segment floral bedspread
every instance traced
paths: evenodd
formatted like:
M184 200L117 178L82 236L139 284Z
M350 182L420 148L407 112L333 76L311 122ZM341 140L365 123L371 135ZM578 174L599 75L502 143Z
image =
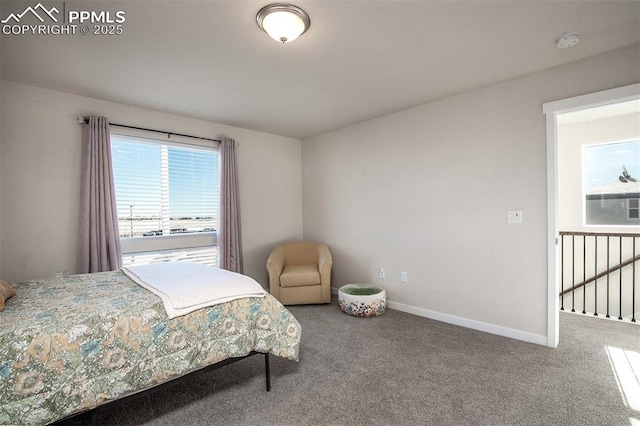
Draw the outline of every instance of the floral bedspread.
M51 279L30 281L14 284L18 295L8 301L4 311L0 312L0 424L44 424L124 396L231 357L241 357L253 350L297 361L301 330L300 324L273 296L240 299L211 307L169 320L160 298L134 283L120 271L94 274L57 276Z

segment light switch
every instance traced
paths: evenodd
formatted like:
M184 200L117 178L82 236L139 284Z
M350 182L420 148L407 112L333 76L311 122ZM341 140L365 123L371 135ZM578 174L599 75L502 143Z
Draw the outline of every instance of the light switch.
M522 214L522 210L509 210L507 214L507 222L510 224L519 224L523 222Z

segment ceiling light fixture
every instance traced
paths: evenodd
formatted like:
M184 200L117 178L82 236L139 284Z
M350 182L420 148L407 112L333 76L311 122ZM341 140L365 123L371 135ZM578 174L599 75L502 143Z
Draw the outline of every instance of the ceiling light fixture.
M580 40L580 33L576 32L572 32L570 33L566 33L562 35L557 41L557 48L569 48L575 46Z
M290 4L280 3L275 3L263 7L258 13L256 19L258 26L268 34L271 38L284 44L293 41L308 30L310 26L310 19L306 12L298 7Z

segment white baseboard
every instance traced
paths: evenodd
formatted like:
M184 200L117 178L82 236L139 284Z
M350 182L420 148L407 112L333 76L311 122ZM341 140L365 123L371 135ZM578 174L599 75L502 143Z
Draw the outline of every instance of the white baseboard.
M408 313L427 318L451 324L476 330L531 343L547 346L547 338L546 336L525 332L491 324L429 310L388 300L387 305L389 308ZM332 293L337 295L338 289L332 287Z

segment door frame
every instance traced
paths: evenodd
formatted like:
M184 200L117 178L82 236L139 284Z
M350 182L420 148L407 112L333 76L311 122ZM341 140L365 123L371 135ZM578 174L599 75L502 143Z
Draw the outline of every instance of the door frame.
M547 304L547 346L555 348L559 342L559 300L558 239L558 231L557 226L558 218L557 177L558 164L557 159L557 118L559 114L615 103L636 99L640 99L640 83L617 88L550 102L543 103L543 112L546 117L547 163L547 212L548 272L547 281L548 285Z

